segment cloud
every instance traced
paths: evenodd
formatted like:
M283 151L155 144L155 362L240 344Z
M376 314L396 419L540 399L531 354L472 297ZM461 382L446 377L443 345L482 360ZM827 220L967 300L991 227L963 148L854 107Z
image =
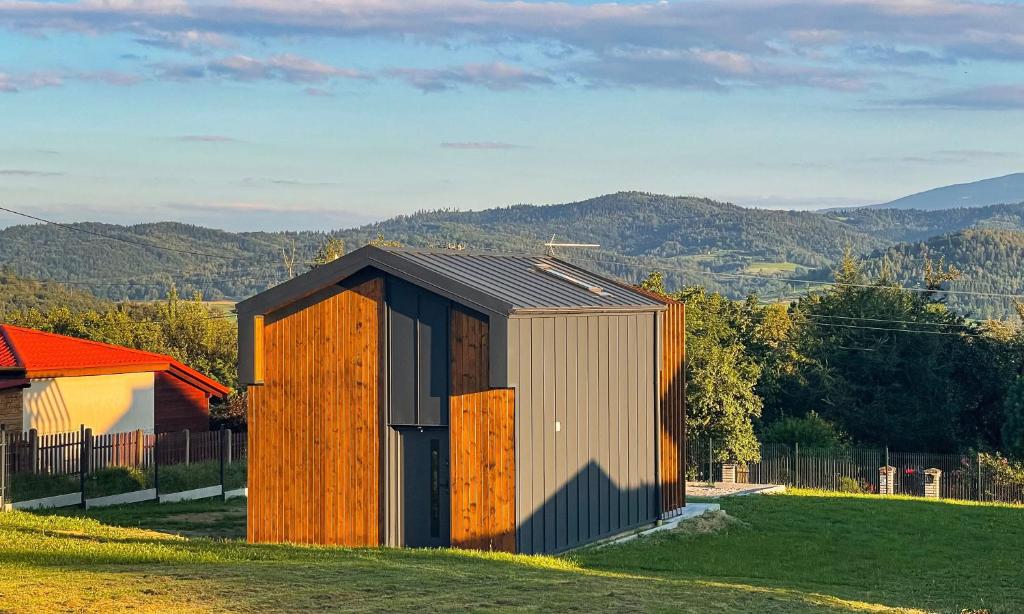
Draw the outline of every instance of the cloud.
M385 71L386 75L404 81L409 85L427 93L449 90L465 85L482 87L495 91L516 90L538 85L550 85L555 82L548 76L501 62L485 64L465 64L461 66L439 69L411 68L396 68Z
M240 182L245 185L273 185L295 187L324 187L340 185L338 182L316 181L310 181L290 179L285 179L262 177L246 177Z
M307 87L303 90L306 95L314 97L333 97L334 95L330 92L321 88L315 87Z
M53 87L59 87L63 85L64 81L61 75L51 72L34 72L19 74L12 74L0 72L0 92L7 93L15 93L27 90L32 90Z
M243 55L234 55L201 63L164 63L156 65L159 77L174 80L187 80L211 77L239 81L277 80L293 83L321 83L335 78L354 79L369 79L369 75L354 69L336 67L293 54L280 54L261 59Z
M82 0L75 2L0 0L0 26L31 33L71 32L94 34L129 34L141 45L200 53L227 48L242 40L268 44L275 40L338 38L410 41L447 46L475 46L496 51L514 46L541 51L545 65L522 70L522 75L495 74L488 62L460 67L394 68L388 74L424 91L440 91L471 84L499 91L569 81L595 86L724 89L738 87L802 87L857 93L902 76L884 68L913 68L974 61L1024 63L1024 3L977 0L720 0L597 2L494 0L238 0L230 3L199 0ZM163 78L192 79L211 76L238 81L271 79L308 84L336 78L366 78L363 73L286 55L260 60L242 54L205 63L167 64L159 68Z
M942 93L935 95L896 101L898 105L916 107L927 107L951 109L982 110L1013 110L1024 109L1024 84L1019 85L993 85Z
M24 169L0 169L0 176L40 177L47 177L62 176L66 174L62 172L44 171Z
M184 142L217 143L232 143L239 142L239 140L233 137L221 135L183 135L176 138L176 140Z
M482 141L475 141L471 142L442 142L439 147L446 149L467 150L506 150L523 148L523 146L504 142Z
M216 49L228 49L236 47L237 43L225 36L214 32L203 32L196 30L174 31L168 32L164 31L152 30L143 35L137 37L133 40L142 45L164 49L183 51L199 54Z
M23 91L64 86L68 80L74 80L90 82L100 82L108 85L123 86L135 85L143 80L142 76L112 71L63 72L53 71L41 71L16 74L0 72L0 93L17 93Z

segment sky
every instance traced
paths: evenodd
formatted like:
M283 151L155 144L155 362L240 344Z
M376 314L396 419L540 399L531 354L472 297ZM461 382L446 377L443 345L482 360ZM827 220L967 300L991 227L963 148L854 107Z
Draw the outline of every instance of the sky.
M637 2L438 0L197 0L0 1L0 205L56 220L128 223L174 220L233 230L328 229L351 226L423 209L478 209L515 204L570 202L621 190L704 196L748 206L803 209L877 203L933 187L1024 171L1024 3L905 0L696 0ZM0 226L24 221L0 212Z

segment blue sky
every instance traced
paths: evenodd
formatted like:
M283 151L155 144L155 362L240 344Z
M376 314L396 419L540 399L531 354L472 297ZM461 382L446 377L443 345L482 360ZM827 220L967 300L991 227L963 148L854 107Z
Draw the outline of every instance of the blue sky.
M476 209L510 204L565 202L625 189L706 196L756 207L803 208L879 202L928 188L1024 170L1024 3L905 0L774 0L589 3L464 0L319 0L217 2L184 0L33 2L0 0L0 200L6 206L66 221L97 220L126 223L169 219L232 229L335 228L427 208ZM19 223L0 214L0 224Z

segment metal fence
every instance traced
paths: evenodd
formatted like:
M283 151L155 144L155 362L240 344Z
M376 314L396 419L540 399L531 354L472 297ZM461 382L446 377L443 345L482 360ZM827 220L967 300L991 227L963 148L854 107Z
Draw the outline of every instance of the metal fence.
M94 435L84 425L78 432L39 434L35 430L10 432L0 429L0 509L7 503L81 493L83 502L88 496L104 496L132 489L149 489L162 494L161 476L167 480L169 487L183 489L193 483L201 487L219 485L224 489L245 487L245 463L247 459L247 436L246 432L234 433L229 430L192 432L187 430L154 434L142 430Z
M892 494L924 496L929 469L940 469L939 492L942 498L993 502L1024 503L1024 483L1007 478L993 468L983 463L981 454L950 454L910 453L868 448L810 448L780 444L761 444L761 461L736 464L736 481L741 483L776 484L796 487L848 492L879 493L883 492L882 467L891 467ZM691 439L688 446L687 479L696 482L721 482L723 475L722 470L723 460L729 456L713 439Z

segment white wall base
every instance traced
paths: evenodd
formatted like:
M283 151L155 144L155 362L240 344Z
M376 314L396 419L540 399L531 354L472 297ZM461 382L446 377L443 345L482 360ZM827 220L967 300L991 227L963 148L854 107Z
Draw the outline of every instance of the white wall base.
M227 500L232 498L241 497L248 497L248 487L231 490L224 492L224 499Z
M123 504L142 502L157 499L157 491L154 489L147 489L138 491L88 499L85 500L86 509Z
M165 494L159 496L159 503L167 503L185 501L219 496L223 493L221 485L206 487L173 493Z
M28 510L52 508L67 507L81 504L81 493L75 492L67 494L24 501L14 502L4 506L4 511L17 510Z

